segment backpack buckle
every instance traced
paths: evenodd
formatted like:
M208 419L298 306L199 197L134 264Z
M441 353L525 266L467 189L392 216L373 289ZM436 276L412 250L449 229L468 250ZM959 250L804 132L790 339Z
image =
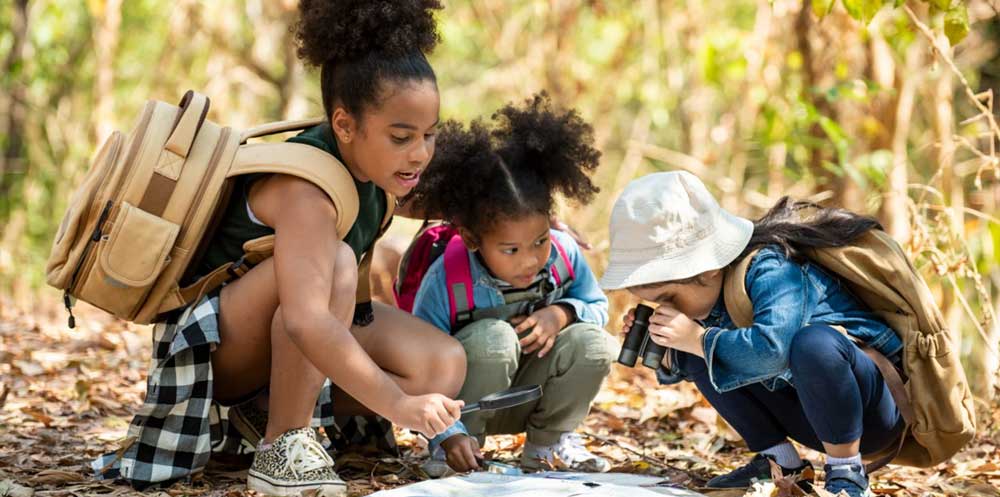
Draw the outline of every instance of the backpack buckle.
M238 259L229 266L226 270L228 274L233 278L231 279L236 279L240 277L244 274L249 271L250 267L246 263L246 253Z

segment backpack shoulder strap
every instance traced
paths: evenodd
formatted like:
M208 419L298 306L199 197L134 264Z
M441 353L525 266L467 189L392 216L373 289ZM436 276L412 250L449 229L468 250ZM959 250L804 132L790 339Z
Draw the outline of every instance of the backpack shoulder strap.
M555 261L553 265L554 270L553 275L556 280L556 284L561 287L569 284L576 277L570 260L565 249L555 236L551 236L551 240L559 256Z
M455 235L448 243L443 254L445 275L449 301L450 317L450 323L454 326L458 321L458 316L471 311L474 307L473 286L468 251L459 235Z
M753 307L745 286L746 274L752 260L758 252L756 250L741 260L725 269L723 288L723 294L726 310L735 325L742 328L751 326L753 322Z
M321 188L333 202L338 214L337 225L338 237L343 239L356 221L359 209L359 200L352 176L343 164L333 156L315 147L296 143L283 142L279 143L257 143L240 145L226 178L255 173L275 173L288 174L307 180ZM232 279L242 277L253 265L270 256L273 251L274 235L268 235L244 243L244 256L239 260L222 265L193 283L179 290L180 299L186 304L199 300L205 293ZM263 134L297 128L303 123L312 123L303 121L302 123L274 123L261 128L268 128ZM386 228L392 215L395 199L387 193L387 211L383 221L382 230Z
M380 231L383 233L387 230L390 224L397 206L397 198L392 194L384 190L386 201L386 210L383 217Z
M358 281L358 286L356 292L356 301L358 304L371 302L371 267L374 256L375 246L377 242L388 229L391 224L396 204L396 198L391 194L385 191L386 205L386 209L378 231L370 247L364 254L359 264L358 269L359 276Z
M345 237L357 219L359 208L359 200L354 181L346 167L332 155L318 148L305 144L282 142L280 143L254 143L240 146L237 152L227 177L256 173L278 173L291 175L307 180L319 187L329 196L337 211L337 232L341 239ZM384 222L391 217L395 201L387 193L387 214Z

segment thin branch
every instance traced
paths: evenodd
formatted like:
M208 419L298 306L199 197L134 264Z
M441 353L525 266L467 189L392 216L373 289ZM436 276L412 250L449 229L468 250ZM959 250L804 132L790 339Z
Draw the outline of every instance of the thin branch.
M938 42L937 38L927 25L920 21L916 15L907 5L902 7L919 30L928 40L938 57L943 60L962 84L964 90L969 99L976 107L984 115L989 127L994 135L994 139L1000 140L1000 127L992 113L991 109L981 101L982 99L972 89L968 81L956 65L952 58L947 55L947 47L942 47ZM992 102L992 96L988 99Z
M626 446L616 440L596 435L585 431L580 434L608 445L613 445L640 457L643 460L651 464L660 468L683 473L695 479L700 479L700 477L690 471L673 466L648 456L636 450Z
M234 47L224 35L217 30L205 25L201 20L200 16L192 16L192 22L196 29L200 30L206 34L210 39L213 45L221 48L231 56L241 65L245 67L258 77L276 87L281 88L284 75L280 76L265 68L263 64L254 57L251 50L251 46Z
M1000 352L998 352L996 345L992 343L990 338L986 332L983 326L976 317L974 312L962 293L954 274L949 273L947 279L955 290L954 294L961 305L975 326L989 351L996 357L1000 358ZM989 316L987 316L987 322L990 322Z

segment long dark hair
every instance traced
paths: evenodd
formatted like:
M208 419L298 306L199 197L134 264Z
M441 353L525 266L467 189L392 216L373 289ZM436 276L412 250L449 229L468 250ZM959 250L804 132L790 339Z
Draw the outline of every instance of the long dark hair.
M824 207L812 202L804 201L795 201L786 196L782 198L763 216L754 222L754 232L747 246L737 260L741 260L755 250L768 245L776 245L782 248L788 258L801 261L805 256L801 253L803 249L838 247L847 245L873 229L883 230L882 225L874 218L857 214L845 209Z

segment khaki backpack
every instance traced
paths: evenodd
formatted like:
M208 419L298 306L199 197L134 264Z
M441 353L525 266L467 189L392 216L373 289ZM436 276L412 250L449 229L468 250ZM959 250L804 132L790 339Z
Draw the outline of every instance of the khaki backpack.
M867 466L870 472L889 463L923 467L933 466L948 459L972 439L975 433L975 414L973 400L958 354L952 347L952 339L930 290L898 244L882 230L872 230L848 246L810 250L805 253L810 260L837 275L859 299L865 303L900 336L904 344L902 359L903 377L887 358L867 345L858 344L875 362L883 376L907 426L898 442L876 454L865 454L866 458L874 461ZM724 284L725 305L736 327L752 326L753 308L745 287L746 273L753 253L726 269Z
M273 234L244 243L244 256L188 284L191 274L227 204L235 176L256 173L282 173L306 179L319 187L330 197L338 213L337 234L343 239L357 218L359 204L357 192L350 172L335 157L313 146L294 143L247 143L251 138L304 129L323 123L324 118L265 124L242 132L206 120L210 102L206 96L188 90L178 107L159 101L148 101L133 131L127 136L116 130L98 152L81 185L75 191L55 238L46 267L47 284L64 291L64 303L70 312L69 327L75 326L71 308L75 299L86 301L120 318L142 324L153 322L165 313L191 304L209 291L246 273L250 267L273 254ZM358 303L370 301L368 274L372 250L367 251L359 269ZM387 210L381 229L385 231L396 201L387 193Z

